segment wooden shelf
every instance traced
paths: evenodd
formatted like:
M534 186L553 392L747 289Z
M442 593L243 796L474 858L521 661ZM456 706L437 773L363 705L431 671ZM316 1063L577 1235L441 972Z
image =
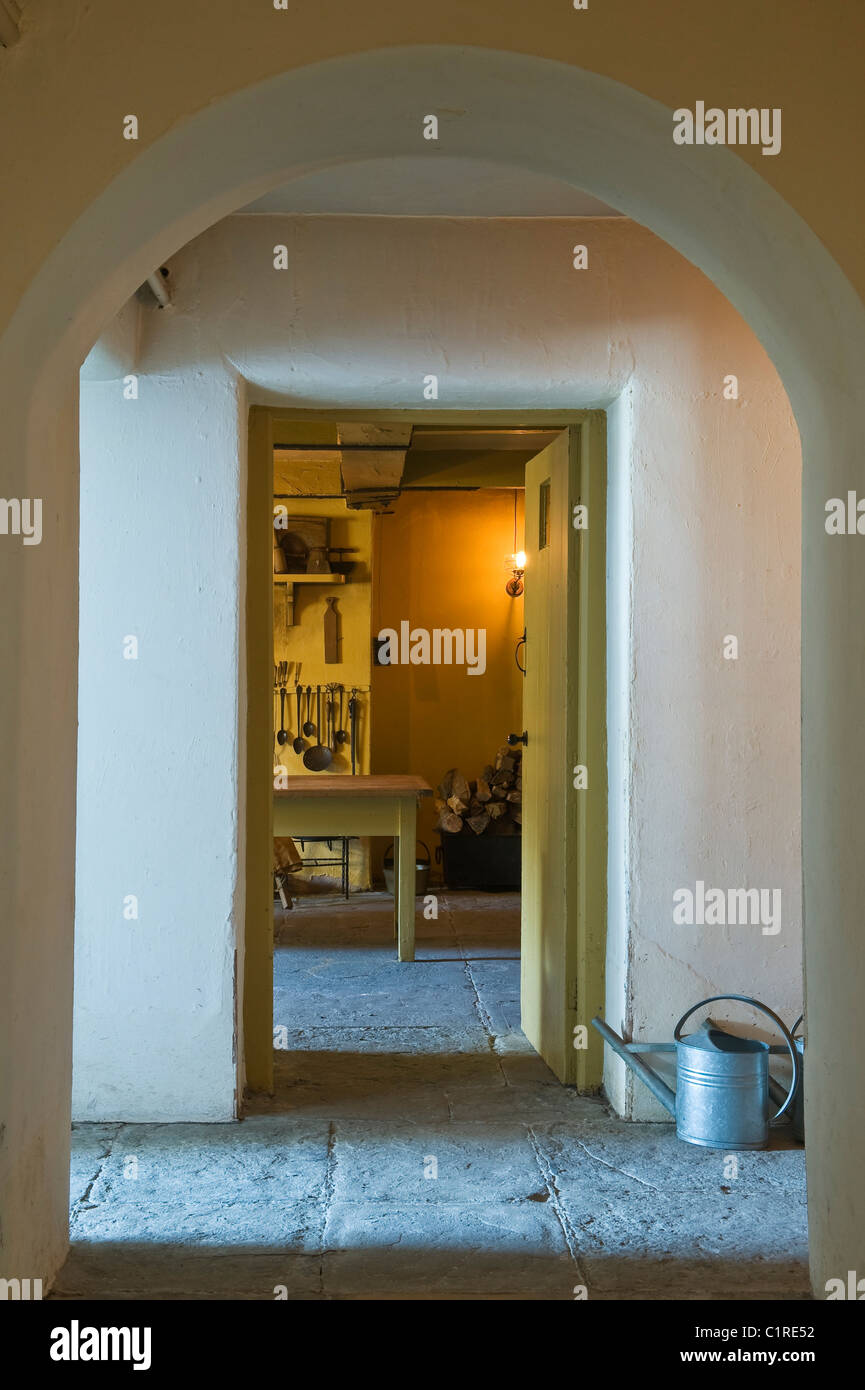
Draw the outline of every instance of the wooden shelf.
M302 583L306 584L311 583L335 585L344 585L346 581L346 576L342 574L273 574L273 583L287 583L291 584Z
M273 574L274 585L284 586L284 620L286 629L294 625L294 597L296 584L315 584L325 586L345 585L346 581L346 575L332 573L324 574L320 573L312 574L303 573L299 574Z

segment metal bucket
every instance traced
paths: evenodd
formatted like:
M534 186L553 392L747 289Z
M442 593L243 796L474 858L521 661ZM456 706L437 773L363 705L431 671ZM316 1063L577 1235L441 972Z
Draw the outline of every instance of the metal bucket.
M431 861L430 851L424 842L417 841L426 854L426 860L422 860L416 855L415 869L416 877L416 895L425 895L427 892ZM397 872L394 859L394 841L385 852L383 860L383 871L387 891L393 896L396 890Z

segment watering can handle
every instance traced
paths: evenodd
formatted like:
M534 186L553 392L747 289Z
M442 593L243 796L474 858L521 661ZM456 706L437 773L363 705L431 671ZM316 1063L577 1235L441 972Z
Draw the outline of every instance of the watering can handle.
M736 994L713 996L697 1003L687 1010L677 1022L674 1032L674 1040L680 1042L680 1030L685 1021L700 1008L705 1005L724 1000L733 1000L746 1003L762 1012L774 1021L782 1033L792 1060L793 1068L792 1080L786 1099L772 1119L777 1119L786 1111L792 1100L798 1084L800 1067L799 1056L791 1035L784 1023L768 1006L753 998Z

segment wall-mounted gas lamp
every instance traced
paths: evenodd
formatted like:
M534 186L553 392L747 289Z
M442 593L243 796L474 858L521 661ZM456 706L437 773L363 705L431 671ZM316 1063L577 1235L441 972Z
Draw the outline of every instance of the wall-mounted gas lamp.
M512 578L506 583L506 593L514 599L524 592L523 577L526 566L526 553L522 550L517 551L517 504L518 490L514 488L514 510L513 527L514 551L506 562L506 567L511 570Z
M512 578L506 583L506 591L510 597L515 598L521 595L524 590L523 577L526 566L526 555L524 551L518 551L513 554L510 561L510 567L512 571Z

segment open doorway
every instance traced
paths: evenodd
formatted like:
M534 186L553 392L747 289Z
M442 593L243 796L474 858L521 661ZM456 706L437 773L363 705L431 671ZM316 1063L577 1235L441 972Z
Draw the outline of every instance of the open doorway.
M366 938L372 971L388 960L429 962L439 951L491 951L497 960L495 1004L475 992L465 1024L486 1020L485 1047L539 1053L559 1080L597 1089L600 1050L576 1046L580 1018L601 1005L606 795L604 769L604 446L602 417L587 415L577 423L405 422L273 421L273 698L275 1050L293 1052L289 1039L325 1052L319 1028L334 1028L332 1012L294 965L311 944L341 946L332 960L332 987L357 969ZM417 975L390 972L369 992L352 1038L375 1047L377 1027L394 1027L418 988ZM420 1001L419 1030L433 1029L442 991ZM407 865L412 878L409 905L399 887ZM306 1003L285 987L286 979L307 990ZM589 802L587 764L599 774ZM314 1021L311 1036L300 1025L308 1007ZM579 593L593 598L579 622ZM411 798L395 799L413 778ZM398 807L411 818L400 831ZM589 538L589 498L596 540ZM315 974L328 973L313 953ZM422 1031L408 1047L420 1050Z

